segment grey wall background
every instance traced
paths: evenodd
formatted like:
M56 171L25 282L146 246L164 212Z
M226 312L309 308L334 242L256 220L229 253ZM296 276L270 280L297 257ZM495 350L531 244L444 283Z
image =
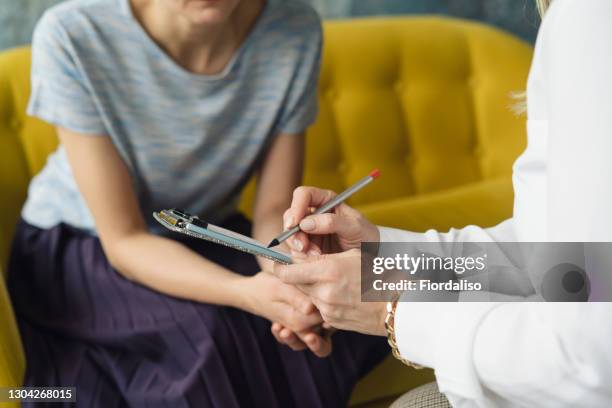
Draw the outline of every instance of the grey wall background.
M441 14L487 22L512 32L526 40L532 42L535 38L539 21L535 12L533 0L308 0L317 8L324 18L342 18L379 15L416 14ZM63 0L0 0L0 50L15 46L30 43L32 30L37 20L47 7L58 3Z
M8 48L13 46L25 44L30 42L32 30L36 22L45 9L50 6L59 3L60 0L0 0L0 49Z
M530 42L534 42L539 25L539 21L534 0L309 0L326 18L338 18L380 15L415 14L438 14L447 15L486 22L511 32Z

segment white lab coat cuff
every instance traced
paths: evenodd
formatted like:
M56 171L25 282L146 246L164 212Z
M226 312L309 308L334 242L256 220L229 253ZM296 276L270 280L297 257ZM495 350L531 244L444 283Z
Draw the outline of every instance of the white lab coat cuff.
M441 392L455 395L474 400L483 400L483 392L475 368L473 360L473 345L478 328L483 319L496 305L495 303L445 303L423 302L400 302L397 307L395 319L395 327L396 339L400 353L407 360L435 369L437 381Z
M386 227L378 226L380 237L380 242L425 242L424 234L411 232L392 228Z

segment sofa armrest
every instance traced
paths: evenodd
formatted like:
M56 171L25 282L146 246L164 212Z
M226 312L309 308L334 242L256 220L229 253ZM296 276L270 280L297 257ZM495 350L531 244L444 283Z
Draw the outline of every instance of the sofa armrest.
M4 277L0 273L0 386L21 386L23 383L23 377L25 370L25 358L22 347L20 338L8 293L6 289ZM7 407L20 406L16 403L14 404L5 403L8 405L0 404Z

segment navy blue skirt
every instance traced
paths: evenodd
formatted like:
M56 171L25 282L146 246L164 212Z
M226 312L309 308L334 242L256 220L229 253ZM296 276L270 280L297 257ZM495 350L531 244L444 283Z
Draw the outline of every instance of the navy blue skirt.
M183 300L162 294L127 280L110 266L98 238L76 228L62 224L50 229L39 229L21 221L17 228L10 261L8 284L26 353L27 364L25 386L77 386L77 407L97 407L339 407L346 406L355 382L382 360L388 351L384 339L345 332L334 334L334 351L330 357L321 359L306 351L297 352L277 343L271 334L269 321L237 309ZM177 235L177 239L212 261L243 275L251 275L260 270L254 257L216 244ZM243 216L234 216L222 226L246 234L250 234L250 224Z

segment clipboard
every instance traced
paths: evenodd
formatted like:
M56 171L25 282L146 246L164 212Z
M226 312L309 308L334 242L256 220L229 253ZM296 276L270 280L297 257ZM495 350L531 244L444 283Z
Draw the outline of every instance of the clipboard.
M212 242L230 247L256 256L260 256L281 264L292 264L292 259L288 254L275 250L269 248L265 245L249 237L214 225L201 220L197 217L176 209L170 209L152 213L155 220L168 229L175 232Z

